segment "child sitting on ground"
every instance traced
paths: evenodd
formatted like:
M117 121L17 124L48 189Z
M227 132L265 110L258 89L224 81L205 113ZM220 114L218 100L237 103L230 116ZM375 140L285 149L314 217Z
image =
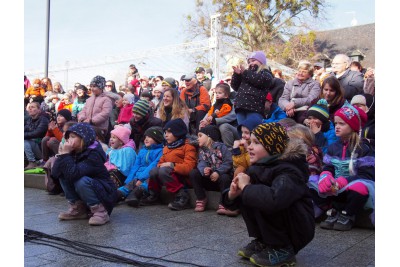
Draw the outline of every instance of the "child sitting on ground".
M172 210L181 210L189 208L190 202L189 195L187 191L187 187L189 184L189 172L196 167L197 161L197 154L196 147L190 143L186 137L188 130L185 123L181 118L178 118L168 121L164 127L165 137L166 144L163 149L163 153L156 167L151 170L148 188L149 188L149 194L144 196L139 203L142 205L153 205L159 202L160 195L162 186L165 185L167 191L175 196L174 201L167 206Z
M125 181L125 185L118 188L119 197L125 200L129 206L137 207L141 198L142 198L144 192L148 193L148 182L150 170L156 167L162 155L164 137L162 127L154 126L147 129L144 134L145 138L144 141L144 145L139 151L134 164L130 171L128 176Z
M127 128L123 126L117 126L110 133L111 135L109 144L111 144L109 148L106 152L107 156L107 160L105 165L110 174L111 178L116 184L117 188L123 185L130 171L133 166L136 159L135 145L132 139L129 138L131 131Z
M61 220L87 219L89 217L87 208L90 207L92 215L89 220L89 225L102 225L110 221L110 215L117 200L117 190L104 164L106 160L106 155L97 141L95 141L95 133L91 125L87 123L77 123L70 127L65 133L65 137L66 141L56 160L52 169L52 175L59 180L69 204L69 209L65 212L61 212L58 217Z
M265 117L263 120L263 123L277 122L282 119L287 118L286 112L281 109L278 105L279 104L274 103L273 100L271 93L269 92L267 95L265 103L265 109L264 113Z
M315 231L314 215L312 202L307 184L309 174L306 158L307 148L303 141L296 138L289 139L285 130L279 123L260 124L251 132L251 143L248 147L251 165L245 173L240 173L234 177L229 190L225 191L223 195L223 204L230 209L240 208L249 236L256 238L238 251L238 255L248 259L257 266L293 266L296 262L295 255L313 239Z
M370 143L365 138L360 138L361 130L367 120L367 116L365 112L359 108L351 105L346 102L339 110L335 112L335 131L340 140L328 147L328 151L324 158L323 172L321 172L318 182L310 183L311 191L314 203L322 210L327 212L328 218L319 224L322 229L345 231L351 230L355 222L355 217L363 208L368 209L372 209L371 218L372 223L374 224L375 160L375 153Z
M205 210L207 203L207 198L205 190L219 191L222 192L229 187L231 182L233 173L232 168L232 156L225 144L221 143L221 135L218 128L213 125L207 125L199 130L198 136L199 148L199 154L197 168L190 171L189 176L197 199L196 204L195 211L200 212ZM220 201L217 213L221 215L236 216L239 214L238 210L234 211L226 210Z

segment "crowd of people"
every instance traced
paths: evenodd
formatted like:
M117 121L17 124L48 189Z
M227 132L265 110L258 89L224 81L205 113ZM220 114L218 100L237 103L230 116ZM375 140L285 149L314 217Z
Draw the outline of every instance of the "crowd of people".
M348 56L340 53L334 57L330 69L320 62L300 61L295 77L286 80L279 69L271 70L263 51L255 51L248 56L246 65L233 66L231 75L220 81L215 81L210 70L200 66L176 79L159 75L149 77L140 75L135 65L131 64L124 83L117 89L114 81L96 75L87 86L77 82L72 90L65 90L59 82L52 83L50 78L35 78L32 83L24 76L25 114L24 143L25 171L41 168L45 169L47 190L51 194L64 194L69 204L69 209L59 214L59 220L89 219L89 225L102 225L110 221L111 212L121 201L135 207L159 204L162 187L174 197L167 207L177 211L190 208L189 188L193 188L196 197L194 211L203 212L207 207L207 190L220 191L221 195L217 213L221 215L234 216L242 214L250 237L254 237L253 241L239 250L238 254L259 266L296 263L295 255L314 238L315 221L321 220L320 227L328 230L349 231L354 227L357 215L364 210L368 211L374 225L375 193L375 74L373 69L364 69L359 62L352 62Z

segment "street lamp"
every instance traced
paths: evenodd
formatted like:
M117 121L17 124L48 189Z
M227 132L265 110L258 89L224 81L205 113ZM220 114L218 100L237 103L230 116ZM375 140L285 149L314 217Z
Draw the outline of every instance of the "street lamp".
M349 57L350 57L352 61L354 61L361 62L365 57L365 56L361 51L357 49L358 50L354 50Z

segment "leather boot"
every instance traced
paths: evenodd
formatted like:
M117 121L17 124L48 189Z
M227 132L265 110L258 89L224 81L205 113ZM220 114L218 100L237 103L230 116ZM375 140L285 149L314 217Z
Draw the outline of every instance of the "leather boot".
M88 218L87 207L85 203L83 201L79 200L74 203L69 203L69 208L67 212L63 212L59 213L58 218L61 220L71 220L82 219L86 219Z

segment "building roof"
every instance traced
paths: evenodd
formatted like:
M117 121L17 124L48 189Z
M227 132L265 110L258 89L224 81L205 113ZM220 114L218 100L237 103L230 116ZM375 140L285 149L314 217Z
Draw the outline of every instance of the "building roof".
M316 52L326 56L332 60L336 54L345 54L349 56L356 50L358 50L366 57L360 62L364 68L371 67L375 68L375 23L368 24L332 30L316 32L316 38L315 42Z

